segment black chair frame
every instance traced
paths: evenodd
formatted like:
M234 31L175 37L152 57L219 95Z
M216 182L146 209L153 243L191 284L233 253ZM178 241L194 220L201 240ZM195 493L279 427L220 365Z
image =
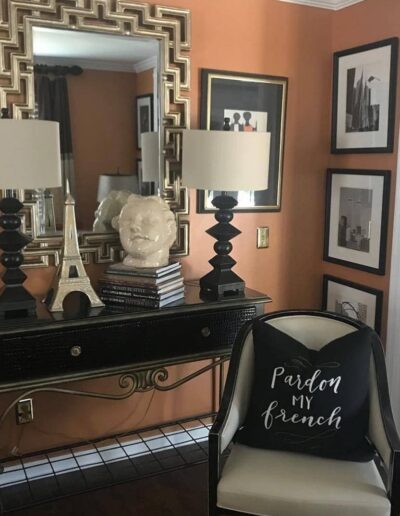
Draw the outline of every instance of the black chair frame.
M258 320L266 321L279 317L299 315L305 315L331 318L351 325L358 329L364 327L363 323L334 313L315 310L285 310L262 315L243 326L236 339L232 351L228 373L220 408L209 434L209 516L216 516L220 514L242 515L245 513L217 508L217 487L222 470L221 435L228 419L236 384L240 361L244 344L248 335L252 330L254 322ZM391 516L400 516L400 441L393 418L390 402L384 352L382 346L374 342L372 352L375 363L377 384L379 397L379 403L385 434L391 450L390 468L386 468L377 451L378 468L385 483L391 505Z

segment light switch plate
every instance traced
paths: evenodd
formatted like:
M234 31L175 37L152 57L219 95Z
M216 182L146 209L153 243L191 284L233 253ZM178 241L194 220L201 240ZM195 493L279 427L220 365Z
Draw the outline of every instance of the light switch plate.
M257 230L257 248L268 248L269 246L269 227L258 227Z

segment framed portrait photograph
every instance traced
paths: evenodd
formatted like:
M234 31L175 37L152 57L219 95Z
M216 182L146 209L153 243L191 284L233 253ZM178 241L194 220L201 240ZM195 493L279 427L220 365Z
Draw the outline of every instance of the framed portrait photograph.
M366 153L393 152L397 67L398 45L398 38L393 38L334 53L333 87L332 132L331 153Z
M381 327L383 292L378 290L328 275L323 275L323 282L322 309L350 317L366 324L380 333Z
M136 96L136 102L137 122L136 126L137 136L137 148L141 150L141 137L142 133L151 132L153 131L153 94L148 94L144 95Z
M250 191L228 192L239 202L233 211L240 212L267 211L279 211L281 207L281 194L286 105L288 78L203 69L202 74L201 119L201 128L209 130L252 131L271 132L271 146L269 166L268 189L260 191ZM197 209L198 213L214 212L215 208L210 202L219 193L209 190L202 191L198 190Z
M386 245L389 201L390 179L390 171L329 169L327 173L324 248L324 260L382 275L385 273Z

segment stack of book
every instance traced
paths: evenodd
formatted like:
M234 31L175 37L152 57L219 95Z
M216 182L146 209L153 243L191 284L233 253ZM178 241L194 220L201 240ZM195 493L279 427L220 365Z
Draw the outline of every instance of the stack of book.
M132 305L158 308L182 300L184 296L184 289L183 278L181 272L181 266L179 262L172 262L165 266L156 268L133 268L120 263L109 266L99 281L100 297L104 303L112 305Z

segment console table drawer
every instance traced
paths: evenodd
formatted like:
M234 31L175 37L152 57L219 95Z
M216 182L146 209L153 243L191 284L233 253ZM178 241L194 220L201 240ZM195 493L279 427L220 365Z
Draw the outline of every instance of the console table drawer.
M256 316L256 309L253 305L243 308L231 310L173 315L153 318L132 319L121 323L114 322L109 324L70 328L59 331L37 331L24 336L4 337L0 343L0 381L38 378L113 367L157 360L168 360L179 356L192 355L193 360L197 354L203 354L214 349L231 347L236 336L242 325Z

